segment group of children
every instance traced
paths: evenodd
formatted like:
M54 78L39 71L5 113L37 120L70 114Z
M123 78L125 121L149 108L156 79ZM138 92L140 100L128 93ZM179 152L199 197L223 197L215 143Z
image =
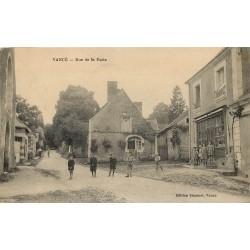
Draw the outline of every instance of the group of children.
M94 153L93 153L91 157L89 162L90 168L91 174L92 172L92 177L96 177L97 165L97 159ZM73 174L74 170L75 162L73 159L73 155L71 154L69 154L68 167L69 172L70 176L69 180L72 180L73 178ZM110 159L110 168L109 175L107 176L111 176L112 171L113 172L112 176L114 176L115 168L116 170L117 161L113 154L111 154Z
M92 174L92 177L96 177L97 165L97 159L94 153L92 153L89 163L90 167L90 170ZM127 160L128 166L127 171L128 169L126 177L132 177L132 172L134 161L134 157L132 152L129 152L129 154ZM112 174L113 178L117 164L117 160L112 152L110 155L109 163L110 161L110 168L108 177L110 177L112 172ZM71 153L69 156L68 164L68 168L70 175L69 181L70 180L72 180L73 176L74 167L75 165L75 161L73 160L73 156ZM163 172L163 170L159 163L160 159L160 155L158 154L157 153L155 159L156 165L156 169L158 172L158 167L160 167Z
M197 147L194 147L193 150L193 161L194 165L202 165L207 166L208 164L212 164L214 161L214 146L211 141L209 141L207 147L205 144L199 145L198 149Z

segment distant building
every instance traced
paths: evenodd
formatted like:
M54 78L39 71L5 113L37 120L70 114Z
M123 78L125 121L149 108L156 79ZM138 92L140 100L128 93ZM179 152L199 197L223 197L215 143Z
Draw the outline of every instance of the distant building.
M133 151L135 156L140 159L152 156L155 152L155 136L156 132L142 116L142 102L132 102L124 90L117 88L117 82L109 81L107 87L107 103L102 107L100 111L93 116L89 121L88 158L92 152L96 152L98 159L104 161L108 160L112 151L114 153L118 160L125 160L129 151Z
M31 131L28 135L28 157L29 159L33 159L36 156L37 152L36 144L37 140L35 132Z
M228 161L231 149L237 159L239 171L242 173L248 172L250 168L250 135L249 131L250 119L250 48L225 48L206 65L191 78L186 82L189 86L189 94L190 98L189 102L190 110L190 148L203 144L208 144L208 141L211 141L215 148L215 160L218 167L225 167L233 169L232 161Z
M37 149L40 148L43 150L47 149L44 147L46 147L45 142L44 130L40 125L36 130L35 132L37 141Z
M173 121L160 130L160 131L158 135L158 150L162 160L177 160L188 161L189 159L189 114L188 110L181 114ZM175 138L173 137L178 138L179 142L175 143Z
M11 168L15 166L14 138L15 126L15 112L16 108L15 104L16 92L15 69L14 56L14 50L7 48L2 48L0 51L0 173L7 171Z

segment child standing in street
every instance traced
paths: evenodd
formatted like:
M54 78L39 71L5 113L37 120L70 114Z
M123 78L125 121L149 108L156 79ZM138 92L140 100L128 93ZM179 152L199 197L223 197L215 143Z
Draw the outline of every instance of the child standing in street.
M130 177L128 176L132 177L132 173L134 158L132 152L129 152L129 155L127 160L128 162L128 172L126 176L124 177Z
M162 171L163 171L163 169L159 162L160 162L161 158L158 152L155 157L156 168L157 172L158 170L159 165Z
M115 158L113 153L111 153L110 162L110 171L108 177L110 177L112 171L113 171L113 175L112 175L114 178L114 173L116 168L117 162L116 158Z
M68 167L68 168L70 175L69 181L70 180L72 180L73 176L74 167L75 163L73 159L73 155L71 153L69 156Z
M97 162L97 158L95 156L93 152L91 159L90 157L90 170L92 173L92 177L96 177Z

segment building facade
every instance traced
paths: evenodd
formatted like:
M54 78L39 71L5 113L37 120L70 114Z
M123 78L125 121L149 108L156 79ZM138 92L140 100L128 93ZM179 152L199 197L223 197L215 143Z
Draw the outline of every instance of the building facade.
M11 168L15 166L14 136L15 130L15 111L16 107L15 104L16 92L15 71L14 54L14 50L9 48L2 48L0 51L0 173L7 171Z
M15 149L16 163L19 164L19 163L22 164L26 162L28 160L29 156L29 141L31 145L31 141L30 134L31 136L31 131L22 121L17 118L16 117L15 130Z
M235 159L236 158L239 170L242 172L249 170L250 138L247 128L250 124L249 111L250 111L249 102L250 76L250 48L225 48L204 67L185 83L189 84L190 128L190 155L192 158L192 148L203 144L207 145L210 140L214 146L214 154L215 162L218 167L235 169L232 162L228 160L233 153Z
M88 154L89 158L92 152L96 152L99 161L108 161L111 152L113 152L119 161L126 160L129 151L133 151L136 158L141 159L152 156L155 152L155 137L156 133L142 115L142 102L132 102L124 90L117 89L117 82L109 81L107 87L107 102L96 115L89 120Z
M160 131L158 135L158 151L160 155L162 160L174 160L189 161L189 111L187 110L180 115L173 121L162 129Z

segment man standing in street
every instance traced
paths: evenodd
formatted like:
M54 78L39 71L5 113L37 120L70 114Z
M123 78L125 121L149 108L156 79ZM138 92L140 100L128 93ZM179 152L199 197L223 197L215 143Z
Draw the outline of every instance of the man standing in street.
M126 176L124 177L130 177L128 176L132 177L132 173L134 158L132 152L129 152L129 155L127 160L128 164L128 172Z

